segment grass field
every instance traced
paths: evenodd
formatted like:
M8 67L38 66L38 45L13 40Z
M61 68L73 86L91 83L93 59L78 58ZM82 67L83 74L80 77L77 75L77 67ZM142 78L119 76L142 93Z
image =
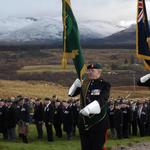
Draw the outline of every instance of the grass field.
M34 97L40 97L42 98L56 94L60 97L63 98L67 97L67 88L60 85L57 85L53 83L42 82L38 81L28 82L20 81L16 81L0 80L0 97L7 97L19 95Z
M36 135L37 137L35 127L34 125L30 125L29 133L28 137L29 141L29 144L24 144L18 139L15 141L11 142L7 141L2 141L4 140L0 139L0 150L80 150L80 141L78 133L77 134L71 141L67 141L66 138L65 133L63 134L63 138L59 139L55 137L54 138L54 142L47 142L46 139L46 134L44 129L44 138L42 141L38 141ZM133 145L133 144L142 142L146 141L150 141L150 137L131 137L128 139L120 139L122 140L108 138L108 141L106 145L109 150L113 147L129 145Z

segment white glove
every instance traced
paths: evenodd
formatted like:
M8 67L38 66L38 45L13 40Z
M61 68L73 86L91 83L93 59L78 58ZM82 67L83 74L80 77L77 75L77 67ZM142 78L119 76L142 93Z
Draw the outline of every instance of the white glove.
M144 83L148 80L150 79L150 73L140 78L140 82L143 83Z
M80 110L80 114L84 115L82 116L87 116L88 118L89 114L89 111L87 107L84 107L84 108Z
M87 105L87 106L80 110L80 113L85 116L89 116L91 114L99 114L101 111L101 109L99 104L96 100L91 103Z
M70 96L72 96L75 92L77 88L81 87L81 81L78 79L76 79L70 88L68 94Z

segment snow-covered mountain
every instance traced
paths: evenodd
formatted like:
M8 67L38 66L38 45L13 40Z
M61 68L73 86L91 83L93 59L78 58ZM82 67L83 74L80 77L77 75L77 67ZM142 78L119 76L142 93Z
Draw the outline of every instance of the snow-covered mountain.
M95 40L97 41L94 43L99 43L99 45L103 43L103 45L122 45L126 46L125 45L130 47L131 46L135 47L136 39L136 25L134 24L132 25L126 29L123 30L115 33L102 39Z
M7 34L11 33L12 32L20 29L31 24L35 21L37 21L33 18L27 17L26 18L18 17L19 18L13 17L9 17L5 18L0 18L0 35Z
M52 18L48 17L44 16L46 17L16 17L0 18L0 44L14 44L12 45L19 44L43 44L47 43L51 44L56 43L62 41L62 34L63 28L62 21L56 18ZM87 20L83 21L79 21L78 23L80 34L81 40L85 41L91 39L100 39L108 36L112 34L120 31L125 29L124 27L118 26L108 22L96 20Z

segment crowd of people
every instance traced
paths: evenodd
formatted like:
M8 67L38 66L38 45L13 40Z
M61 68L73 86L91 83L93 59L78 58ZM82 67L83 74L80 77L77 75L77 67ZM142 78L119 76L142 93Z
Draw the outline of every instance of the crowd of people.
M18 127L18 134L24 143L28 143L28 129L31 123L34 123L36 127L37 131L37 137L39 140L43 139L43 126L45 125L46 130L47 134L47 140L49 141L53 141L54 139L53 127L54 127L56 136L59 138L63 137L62 136L62 131L66 132L66 136L69 141L75 133L75 131L77 124L79 108L79 100L77 99L65 101L66 100L59 101L57 97L55 95L51 98L47 97L43 100L39 98L31 98L19 96L10 98L11 99L1 99L0 102L0 134L2 135L3 139L14 140L17 138L16 129L17 125Z
M138 135L142 137L145 136L149 136L150 134L150 99L148 98L142 98L126 100L122 98L119 98L115 100L110 100L109 103L108 116L109 114L109 125L111 132L111 136L114 137L121 139L122 138L128 138L131 136L136 136Z
M47 141L54 141L55 137L62 138L63 132L65 132L67 140L71 140L74 135L75 135L78 128L78 119L80 108L80 103L79 99L72 98L66 101L64 100L59 100L55 95L51 98L47 97L43 100L39 98L30 98L21 96L13 97L9 99L0 99L0 137L6 140L14 140L19 137L24 143L28 143L28 129L31 123L34 123L36 128L37 134L37 139L42 140L43 138L43 128L45 125L47 136ZM110 130L110 136L114 138L128 138L131 136L150 136L150 99L146 98L136 99L127 99L120 97L116 99L110 98L108 102L108 112L109 122L108 122ZM16 128L18 128L18 133L16 133Z

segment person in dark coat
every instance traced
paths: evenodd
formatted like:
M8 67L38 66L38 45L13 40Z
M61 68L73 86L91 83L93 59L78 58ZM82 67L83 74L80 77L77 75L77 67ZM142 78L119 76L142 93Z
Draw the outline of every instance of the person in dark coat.
M3 108L2 110L4 104L3 100L0 100L0 133L4 132L3 131L3 110L2 112Z
M121 109L123 116L123 121L122 128L123 138L128 138L129 136L129 128L130 118L131 114L130 113L129 106L124 102L123 101L121 108Z
M80 108L80 102L81 101L77 100L75 101L74 101L72 105L73 113L73 136L77 135L76 134L76 129L78 126L78 120Z
M52 130L53 125L54 113L54 106L50 100L50 98L45 98L45 102L44 113L44 120L47 133L47 140L50 142L54 140L53 137L53 128Z
M3 119L2 128L3 128L2 131L3 135L3 139L9 140L8 139L8 129L7 131L8 127L8 109L7 105L8 107L7 101L6 99L2 108L2 121Z
M110 89L110 84L101 78L101 76L102 68L100 64L94 63L96 64L91 64L87 66L87 76L82 85L81 84L80 80L77 79L73 84L69 90L69 95L71 96L75 96L80 93L80 104L81 108L79 118L79 130L82 150L101 150L105 149L105 145L107 134L108 125L107 102L109 97Z
M3 135L3 139L8 139L7 126L7 122L6 118L7 110L6 102L3 100L1 100L0 103L0 133L4 134Z
M111 135L113 138L116 137L116 132L114 124L115 124L115 119L114 118L115 114L114 103L112 102L110 102L110 105L108 110L109 122L109 127L111 131Z
M114 117L115 123L114 121L114 126L116 130L118 140L119 138L120 140L123 136L122 130L123 124L123 114L121 108L121 104L118 102L115 103L115 107L114 114L115 112Z
M141 137L146 136L146 128L148 116L147 115L147 109L144 105L144 100L140 100L138 108L138 125L140 133L140 135Z
M64 133L65 131L67 135L67 140L71 140L73 131L73 110L69 103L67 101L63 101L63 105L62 109L63 113L62 112L63 116L62 114L63 126Z
M16 106L14 101L10 101L7 107L8 107L7 115L8 123L7 131L8 133L8 139L11 140L15 140L16 138L16 127L17 121L16 110Z
M19 136L20 137L22 138L23 143L28 143L27 134L28 136L28 129L30 117L29 108L27 104L26 105L25 100L24 98L20 98L19 101L19 106L17 108L18 120Z
M148 106L147 113L148 117L147 124L147 135L150 136L150 99L147 104Z
M61 129L62 121L62 115L63 115L61 102L58 100L56 100L55 104L54 119L54 125L56 136L60 138L62 137L62 127Z
M137 123L137 119L138 115L137 110L137 105L135 101L132 105L131 103L131 124L132 134L133 136L137 136L137 130L138 132Z
M33 119L36 126L38 137L38 138L40 141L43 137L43 130L42 125L43 127L44 113L44 108L42 102L41 103L40 99L37 99L35 102L34 110Z

